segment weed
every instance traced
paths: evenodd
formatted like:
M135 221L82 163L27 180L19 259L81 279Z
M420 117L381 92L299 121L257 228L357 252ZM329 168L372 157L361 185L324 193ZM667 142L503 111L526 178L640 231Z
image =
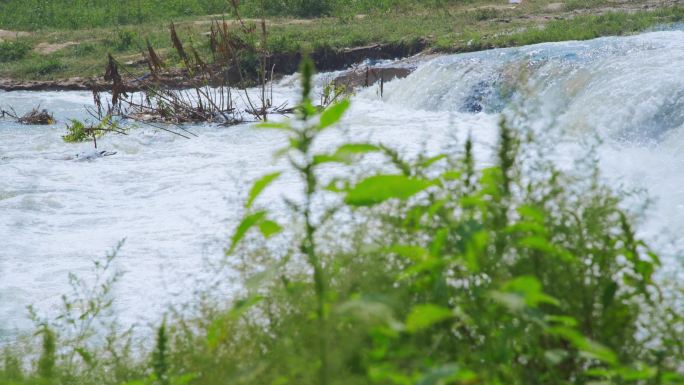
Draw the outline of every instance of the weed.
M157 330L157 336L155 349L153 353L153 361L152 365L156 379L159 385L170 385L168 374L169 369L168 366L168 338L166 328L166 321L164 321Z
M38 370L37 368L38 375L45 383L49 384L53 378L55 373L54 373L56 361L56 338L54 333L47 325L43 325L42 329L40 333L43 339L41 355L38 361Z
M137 36L134 32L127 30L118 30L117 33L114 47L119 51L125 51L129 49L134 43Z
M13 61L23 59L30 51L32 47L27 43L18 39L17 41L0 41L0 63Z

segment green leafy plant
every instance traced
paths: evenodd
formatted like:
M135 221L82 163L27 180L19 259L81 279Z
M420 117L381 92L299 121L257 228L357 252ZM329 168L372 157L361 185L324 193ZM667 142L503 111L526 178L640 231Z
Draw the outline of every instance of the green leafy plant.
M92 140L95 148L97 148L97 139L110 132L126 135L126 129L122 127L110 116L106 116L96 125L88 125L85 123L78 120L72 119L70 124L66 124L67 134L62 137L65 142L70 143L83 142Z
M164 321L158 329L155 349L153 353L153 362L152 364L157 383L161 385L169 385L168 370L169 372L168 363L168 338L166 328L166 321Z
M290 144L284 152L303 183L304 197L302 203L287 203L300 218L298 254L288 255L286 262L300 257L308 264L311 282L316 326L316 363L308 367L319 371L316 383L325 385L345 371L331 363L330 358L359 360L370 380L382 383L528 383L534 381L601 380L627 382L636 379L653 380L657 373L668 373L669 378L679 378L674 365L666 369L659 360L646 364L657 353L649 352L636 335L643 310L658 311L657 288L652 276L660 261L635 238L626 215L618 207L619 199L596 181L580 191L567 187L574 183L550 164L543 165L549 177L529 180L520 173L518 155L522 144L512 129L502 122L495 166L475 171L471 141L466 141L463 159L444 155L408 162L388 147L367 143L345 144L332 153L316 154L311 151L319 133L338 123L348 106L347 100L333 105L318 115L309 100L311 68L305 63L302 69L303 95L296 122L272 123L260 126L287 132ZM335 214L347 211L367 218L375 227L352 250L351 254L325 253L319 244L324 231L335 232ZM320 168L327 163L351 164L368 152L385 155L398 172L370 175L357 181L337 180L327 186L321 184ZM365 330L372 344L360 343L349 352L337 346L332 350L330 341L343 341L347 323L358 326L359 315L341 317L330 310L358 309L361 305L366 313L386 313ZM262 231L269 212L261 210L244 218L236 232L229 252L235 252L237 243L244 240L250 229L257 228L267 238L280 231ZM377 269L382 264L385 277L373 282L364 281L351 291L340 282L357 281L343 274L367 265ZM318 195L339 193L342 204L316 214L312 207ZM256 182L246 208L276 177L276 173ZM390 295L398 302L365 299ZM573 199L581 191L586 200ZM287 280L284 290L293 283Z

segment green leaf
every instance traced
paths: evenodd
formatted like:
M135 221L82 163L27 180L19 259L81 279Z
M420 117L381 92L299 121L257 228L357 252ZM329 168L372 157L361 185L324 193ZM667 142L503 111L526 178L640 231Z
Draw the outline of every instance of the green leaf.
M655 368L649 367L643 364L638 364L634 367L622 367L617 370L618 375L624 380L630 382L634 381L645 380L653 378L658 374L658 370Z
M550 315L546 315L544 318L547 322L559 324L563 326L572 327L578 326L577 325L577 321L575 318L568 316Z
M261 123L255 126L256 128L271 129L278 129L287 131L291 131L291 127L289 123L290 122L282 122L278 123L272 122L264 122L266 123Z
M327 163L334 163L338 162L343 163L347 163L342 161L342 160L337 158L333 155L325 154L318 154L313 157L313 163L316 165Z
M607 364L616 365L618 362L616 354L610 349L586 337L577 331L571 328L559 326L559 327L546 328L547 333L560 337L568 341L586 357L593 359L595 359Z
M85 349L80 347L75 349L75 350L83 360L85 363L91 366L93 365L93 356Z
M250 192L248 197L248 201L246 205L247 208L250 208L258 196L272 183L282 174L278 172L270 174L264 176L255 182Z
M460 179L462 176L462 174L460 172L451 170L452 171L448 171L442 174L441 178L447 181L452 181Z
M370 144L360 143L358 144L345 144L338 148L334 154L323 154L314 156L314 164L318 164L334 162L338 163L351 164L355 156L373 152L382 151L379 147Z
M435 163L443 159L447 159L447 156L444 154L440 155L438 155L430 158L424 159L421 160L418 165L423 168L426 169L428 168Z
M371 152L377 152L382 150L379 147L371 144L365 143L351 143L340 146L336 152L337 155L344 154L363 154Z
M254 226L260 223L267 213L264 211L259 211L244 218L239 225L234 234L231 241L231 245L228 254L233 253L238 244L244 237L249 230Z
M407 279L427 272L433 272L444 267L445 260L443 259L431 257L423 261L418 262L411 266L405 269L401 273L398 278L401 280Z
M394 198L403 200L407 199L432 185L432 182L423 179L413 178L402 175L377 175L363 180L350 190L345 198L346 203L353 206L371 206Z
M328 108L321 114L320 119L319 130L324 129L338 122L349 107L351 103L347 100L343 100L333 105Z
M518 240L518 245L524 248L527 248L545 253L551 254L555 254L555 249L553 245L548 241L542 237L536 236L530 236Z
M535 277L529 276L521 276L510 281L503 285L503 292L493 292L492 295L494 299L513 310L521 310L525 307L536 308L542 303L558 306L560 301L542 292L541 283Z
M195 379L199 377L197 374L193 373L189 373L181 376L171 378L171 384L174 385L186 385Z
M237 301L234 307L230 311L228 316L232 319L236 319L241 316L254 306L263 301L264 297L257 295L246 298L243 300Z
M414 333L428 328L438 323L454 317L453 313L450 309L432 304L427 304L425 305L418 305L413 307L406 320L406 328L408 332Z
M489 235L485 230L480 230L469 234L469 239L467 238L466 248L463 257L469 270L476 273L480 267L480 256L486 254L486 249L489 239Z
M341 179L335 178L324 188L327 191L329 191L337 193L341 193L348 190L349 188L349 182Z
M395 253L400 256L411 260L415 262L421 262L425 260L429 257L429 251L419 246L403 245L393 245L385 250L388 252Z
M532 220L533 222L544 223L544 212L536 207L528 205L523 205L517 209L518 213L524 218Z
M259 227L262 234L266 239L281 232L283 228L277 223L271 220L264 220L259 223Z

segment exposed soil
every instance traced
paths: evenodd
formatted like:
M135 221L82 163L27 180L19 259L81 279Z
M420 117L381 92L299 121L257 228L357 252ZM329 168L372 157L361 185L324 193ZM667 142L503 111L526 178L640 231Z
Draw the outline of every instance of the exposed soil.
M48 55L61 50L68 47L78 45L81 43L73 41L68 41L63 43L55 43L51 44L46 42L40 43L34 48L34 52L43 55Z
M191 22L196 25L209 25L218 20L222 22L225 21L229 25L237 25L239 22L230 15L210 15L198 20ZM305 25L314 23L314 19L267 19L266 22L267 26L297 25ZM255 19L247 18L242 21L248 23L253 23L257 24L262 21L259 19ZM182 25L185 23L178 23L178 25Z
M30 35L30 32L4 30L0 29L0 41L6 40L9 39L14 39L18 37L26 37Z
M544 8L545 11L554 12L558 12L563 10L565 6L565 4L563 3L549 3L551 4L547 4Z

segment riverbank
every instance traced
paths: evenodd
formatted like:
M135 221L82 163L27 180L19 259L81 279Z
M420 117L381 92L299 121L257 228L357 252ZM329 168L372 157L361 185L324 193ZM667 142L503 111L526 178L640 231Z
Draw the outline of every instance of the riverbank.
M339 70L366 59L384 59L410 56L419 52L446 53L465 52L554 41L581 40L610 35L622 35L643 31L661 24L674 23L684 20L684 5L678 0L601 1L575 0L563 2L537 1L514 5L480 1L466 5L451 5L440 8L413 9L409 12L401 9L358 15L309 19L277 18L268 20L268 49L274 58L276 73L285 74L294 72L302 52L312 52L318 69ZM176 79L170 82L182 87L181 59L173 49L166 23L149 23L141 25L79 30L2 31L3 53L0 57L0 89L15 90L86 89L103 83L102 75L109 51L126 66L132 77L143 75L149 70L141 52L148 40L168 66L169 77ZM206 57L211 56L207 34L212 20L221 19L223 14L177 20L177 29L182 39Z

